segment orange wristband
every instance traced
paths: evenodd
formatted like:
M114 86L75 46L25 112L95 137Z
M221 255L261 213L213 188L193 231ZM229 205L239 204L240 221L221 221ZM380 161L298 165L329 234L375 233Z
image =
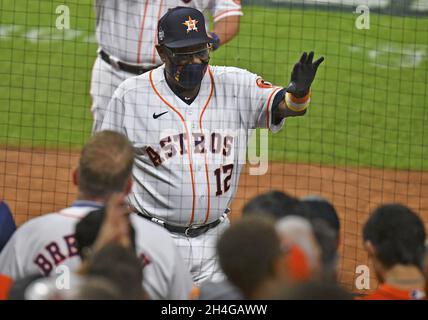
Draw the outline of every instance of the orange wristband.
M311 95L311 90L310 90L307 95L301 98L298 98L292 95L291 93L287 92L285 96L285 100L287 107L291 110L296 112L300 112L304 110L309 106Z

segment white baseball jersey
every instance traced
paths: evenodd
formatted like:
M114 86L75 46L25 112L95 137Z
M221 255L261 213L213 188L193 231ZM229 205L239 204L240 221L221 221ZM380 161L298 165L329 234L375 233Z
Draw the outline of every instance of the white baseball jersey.
M192 7L202 12L209 10L215 22L228 16L237 15L242 15L240 0L125 0L95 0L96 14L96 34L99 45L108 53L123 61L141 65L146 68L153 67L162 63L156 51L155 46L157 43L157 25L160 18L166 13L168 9L180 6Z
M71 271L76 271L81 262L77 252L74 234L76 225L86 214L98 208L91 204L87 205L82 202L77 202L78 206L73 206L60 211L35 218L22 225L14 234L0 255L0 273L16 280L34 274L55 275L57 265L67 265ZM178 252L173 240L168 232L164 229L150 222L131 214L131 222L136 232L136 239L137 253L141 259L144 259L144 268L143 287L152 299L187 299L193 284L190 274L184 261Z
M255 127L268 128L274 132L280 129L285 120L276 126L271 124L273 99L281 89L263 81L260 77L245 70L232 67L209 67L203 79L198 95L194 101L189 105L176 96L168 85L164 76L164 65L140 76L131 78L121 84L111 100L100 130L108 129L118 131L126 135L136 149L136 159L133 171L134 185L128 201L139 211L178 225L195 225L204 224L217 220L229 206L237 187L242 166L245 162L248 137Z

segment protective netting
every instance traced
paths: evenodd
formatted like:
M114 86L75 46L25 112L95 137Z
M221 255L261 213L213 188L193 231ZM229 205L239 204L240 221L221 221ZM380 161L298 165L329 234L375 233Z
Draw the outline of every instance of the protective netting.
M231 220L237 219L245 202L256 195L272 189L285 191L293 195L319 194L327 198L336 206L342 222L340 273L341 282L353 289L357 266L367 264L367 255L363 249L361 228L370 211L381 203L398 202L411 206L428 223L428 135L425 124L428 120L428 1L360 0L243 0L239 34L231 41L212 53L210 64L232 66L246 69L279 86L287 86L292 67L303 51L314 50L316 57L322 55L326 59L320 68L312 88L313 95L310 109L304 117L287 120L284 128L278 133L269 135L268 146L257 148L268 153L269 167L264 175L251 175L245 166L231 208ZM71 181L71 169L76 165L80 148L91 134L92 122L90 88L116 85L104 75L92 76L98 46L95 34L96 21L93 1L1 0L0 12L0 197L9 204L19 225L35 216L67 206L74 199L76 190ZM130 54L136 57L134 65L149 54L155 62L157 56L149 41L153 34L143 29L143 21L156 20L167 3L162 1L147 4L143 1L130 1L129 8L141 29L123 32L124 41L135 38ZM120 46L117 56L127 49L112 36L112 29L105 28L104 41ZM127 0L121 0L121 5L116 8L117 1L105 1L118 11L126 7ZM135 24L135 20L123 18L115 24ZM109 95L99 101L110 101ZM211 190L214 201L216 190ZM124 18L130 12L122 12ZM125 79L114 79L119 83Z

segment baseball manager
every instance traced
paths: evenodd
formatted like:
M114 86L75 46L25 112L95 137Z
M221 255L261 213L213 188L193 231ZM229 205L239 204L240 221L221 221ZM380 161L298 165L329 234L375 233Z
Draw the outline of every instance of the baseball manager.
M115 92L106 112L101 128L119 131L127 136L134 146L136 153L133 175L135 182L128 200L141 216L161 225L171 233L183 257L187 262L195 282L199 283L205 280L217 281L223 278L216 256L216 245L218 237L228 226L228 207L235 193L238 183L249 135L254 128L266 128L276 133L283 126L286 117L304 115L310 100L312 83L318 67L324 59L313 62L314 53L304 53L293 69L290 83L287 88L275 86L256 75L245 70L233 67L209 66L212 39L207 36L203 14L194 8L177 7L168 11L159 21L157 53L164 64L151 71L123 82Z

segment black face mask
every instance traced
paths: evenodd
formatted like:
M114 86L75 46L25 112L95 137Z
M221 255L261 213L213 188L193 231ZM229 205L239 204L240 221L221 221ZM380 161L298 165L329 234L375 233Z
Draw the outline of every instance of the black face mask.
M171 64L170 71L166 70L172 78L176 81L177 85L186 90L190 90L195 88L200 85L205 74L208 66L208 62L204 62L200 64L188 64L181 66Z

